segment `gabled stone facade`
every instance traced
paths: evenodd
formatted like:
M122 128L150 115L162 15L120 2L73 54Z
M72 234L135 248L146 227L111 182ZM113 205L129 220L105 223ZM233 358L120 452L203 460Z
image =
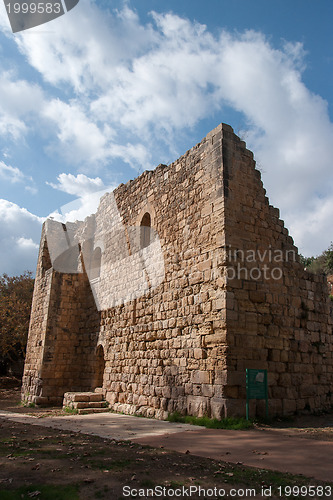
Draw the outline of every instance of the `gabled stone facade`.
M332 407L333 400L333 361L332 314L325 277L307 273L300 264L297 249L279 217L279 211L270 205L252 154L229 126L222 124L211 132L201 142L169 166L161 165L103 197L96 214L81 222L64 227L55 222L43 226L21 398L42 405L61 404L65 391L90 391L99 386L114 410L163 418L170 412L217 417L245 414L245 368L268 369L269 413L273 415ZM67 235L68 248L55 251L52 231ZM251 401L251 412L262 410L262 401ZM146 230L152 228L147 238Z

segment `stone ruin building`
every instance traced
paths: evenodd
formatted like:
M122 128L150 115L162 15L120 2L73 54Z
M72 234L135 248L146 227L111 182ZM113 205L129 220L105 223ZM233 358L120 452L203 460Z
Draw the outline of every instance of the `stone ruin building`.
M66 391L95 391L103 394L113 410L165 419L169 412L221 418L232 415L245 415L245 368L268 369L269 414L274 415L330 408L333 402L333 363L332 314L325 277L308 273L300 264L297 249L279 217L279 210L270 205L252 154L228 125L221 124L199 143L171 165L160 165L102 197L97 212L83 221L64 225L50 220L43 226L36 278L22 390L22 400L40 405L61 405ZM264 401L251 400L251 412L262 412Z

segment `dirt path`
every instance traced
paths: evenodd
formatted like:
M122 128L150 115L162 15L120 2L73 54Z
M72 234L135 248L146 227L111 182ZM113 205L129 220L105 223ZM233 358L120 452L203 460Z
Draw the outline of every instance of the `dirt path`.
M8 413L0 421L0 499L36 498L42 500L60 499L65 500L104 498L112 500L128 498L139 498L139 491L144 492L149 488L184 489L181 498L185 498L190 490L192 499L205 498L202 492L205 488L209 493L206 498L224 498L236 492L235 498L268 498L274 499L293 498L290 491L303 487L301 498L333 498L333 485L319 481L330 479L331 461L330 454L332 450L332 415L324 415L317 417L304 417L288 422L276 422L274 427L263 426L253 431L217 431L170 423L173 432L166 433L160 429L168 423L130 417L108 414L96 416L98 432L102 437L84 434L92 431L93 420L86 416L65 416L60 409L48 409L26 408L19 406L19 391L17 387L8 387L0 390L0 413L7 412L16 413L10 421ZM292 468L294 447L289 445L296 440L304 444L303 449L317 447L322 453L322 467L317 463L317 480L275 472L276 451L272 443L287 442L287 455L278 458L287 465L285 470L310 474L314 469L313 452L308 461L308 470ZM57 429L47 427L52 421L56 421ZM244 456L245 440L248 441L247 456ZM34 424L24 422L26 414ZM212 496L213 488L217 488L218 494ZM223 432L223 445L218 441ZM114 437L131 441L117 441ZM159 498L172 498L171 494ZM149 436L144 432L148 425ZM254 437L261 433L262 439ZM318 489L309 490L310 486ZM131 491L132 497L126 494ZM271 443L266 443L268 437Z
M290 493L293 488L303 492L302 498L333 498L333 485L308 478L248 467L240 463L233 464L220 460L213 460L192 454L169 451L162 446L155 448L129 441L117 441L65 430L61 431L52 428L20 423L0 418L0 498L15 500L34 498L42 500L87 500L102 498L113 500L128 498L148 498L151 491L166 492L159 498L168 499L174 497L187 498L189 493L191 499L198 500L204 498L268 498L261 492L269 490L269 498L276 500L283 498L294 498ZM303 493L310 487L321 495L308 495Z

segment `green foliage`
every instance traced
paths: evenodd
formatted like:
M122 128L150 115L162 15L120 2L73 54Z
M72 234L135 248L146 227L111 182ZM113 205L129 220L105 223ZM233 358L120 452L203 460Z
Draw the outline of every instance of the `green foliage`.
M68 414L78 414L78 409L76 408L70 407L68 406L64 408L64 412Z
M333 243L331 243L330 247L324 252L325 262L325 271L328 275L329 274L333 273Z
M189 416L190 415L183 416L176 412L175 413L169 414L167 420L171 422L176 422L187 423L193 425L203 426L207 428L218 429L235 429L233 430L247 429L253 427L253 422L249 421L244 418L237 418L233 417L225 418L220 420L216 419L212 419L205 416L201 417Z
M309 267L313 262L315 259L315 257L306 257L300 254L300 262L303 266L305 268L309 268Z
M32 403L21 402L20 405L24 407L33 408L37 407L36 406L35 403L31 402Z
M29 323L34 283L31 272L26 272L19 276L11 277L4 273L0 278L0 362L3 366L24 357L25 353Z
M315 274L333 274L333 243L331 243L330 247L317 257L305 257L300 254L300 261L304 268L311 272Z

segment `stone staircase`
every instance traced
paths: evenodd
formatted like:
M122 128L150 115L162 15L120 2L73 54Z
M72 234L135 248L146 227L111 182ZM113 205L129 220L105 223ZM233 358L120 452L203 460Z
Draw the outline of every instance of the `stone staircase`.
M78 414L89 414L94 413L109 412L109 403L105 400L102 388L98 388L93 392L68 392L64 394L63 405L63 409L76 410Z

